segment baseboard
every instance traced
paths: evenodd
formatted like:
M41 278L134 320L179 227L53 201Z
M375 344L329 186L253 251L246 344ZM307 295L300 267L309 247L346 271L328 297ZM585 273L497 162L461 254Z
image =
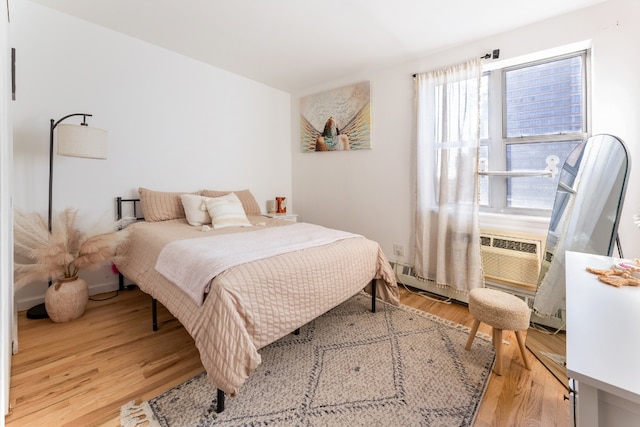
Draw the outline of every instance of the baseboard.
M450 299L467 304L468 304L468 293L457 291L451 287L439 286L432 281L419 279L414 275L412 266L391 262L392 266L394 269L398 283L399 283L437 295L446 299Z
M457 291L449 287L439 286L432 281L419 279L414 275L413 268L408 265L392 262L392 266L396 274L397 281L404 284L445 298L449 298L463 303L468 304L468 293ZM495 289L510 293L522 299L532 309L535 295L534 291L523 289L519 287L510 286L500 283L485 281L486 287ZM566 326L566 322L563 312L561 317L541 317L532 311L531 318L531 322L555 329L565 330Z
M31 296L27 296L16 300L16 306L18 311L22 311L30 309L30 308L39 304L44 303L44 295L33 295ZM90 296L108 292L112 292L118 289L119 286L117 280L113 282L106 282L95 284L95 283L88 286L89 288L89 294Z

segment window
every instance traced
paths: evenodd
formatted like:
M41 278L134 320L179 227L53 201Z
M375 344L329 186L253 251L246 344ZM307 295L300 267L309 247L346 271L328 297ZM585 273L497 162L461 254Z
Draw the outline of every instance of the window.
M473 171L476 151L479 95L478 88L478 73L474 79L463 79L455 81L448 81L444 84L440 84L434 87L435 126L434 130L436 143L435 157L436 169L446 177L448 189L446 192L449 196L451 202L464 203L463 201L474 201L476 196L474 186L460 186L459 175L459 170ZM443 176L439 175L434 182L435 188L439 188L444 184L440 181ZM434 189L433 194L439 202L440 192ZM442 171L443 166L447 166L446 173ZM475 71L479 73L479 66ZM471 179L475 178L471 172ZM468 141L473 141L472 145Z
M542 171L555 159L560 167L572 149L587 137L587 72L588 50L572 54L490 71L483 75L483 89L480 160L480 170L499 171ZM528 176L522 177L480 176L480 201L483 211L538 215L548 214L552 208L559 174L554 177Z

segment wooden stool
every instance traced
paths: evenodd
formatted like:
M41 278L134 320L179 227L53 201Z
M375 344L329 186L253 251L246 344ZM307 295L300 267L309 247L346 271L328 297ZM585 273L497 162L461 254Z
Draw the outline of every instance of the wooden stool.
M474 319L474 322L465 349L470 350L472 344L481 321L493 328L493 344L496 350L496 361L494 370L496 374L502 375L502 330L514 330L526 369L530 371L530 366L525 355L525 346L521 332L528 330L530 319L530 309L524 301L513 295L497 290L486 288L476 288L469 291L469 310Z

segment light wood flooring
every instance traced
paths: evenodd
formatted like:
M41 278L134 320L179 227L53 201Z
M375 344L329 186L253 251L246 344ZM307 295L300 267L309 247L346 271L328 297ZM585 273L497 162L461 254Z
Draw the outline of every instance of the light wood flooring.
M11 412L5 419L6 426L119 426L119 407L132 400L146 400L157 395L203 371L193 340L167 310L158 304L159 332L151 331L151 298L138 290L125 290L112 300L90 301L82 318L63 324L55 324L47 320L28 320L23 312L19 314L19 353L12 358L10 401ZM528 352L532 370L528 371L524 368L514 333L508 332L503 337L511 343L506 346L503 376L492 375L476 420L476 426L568 426L569 404L563 399L566 389ZM468 326L473 323L465 305L436 303L401 288L402 303ZM482 324L480 330L489 334L491 329ZM104 298L114 294L103 294L93 298Z

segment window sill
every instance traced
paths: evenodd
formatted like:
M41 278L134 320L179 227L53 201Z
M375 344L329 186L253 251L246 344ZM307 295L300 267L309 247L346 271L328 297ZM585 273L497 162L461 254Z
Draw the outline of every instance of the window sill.
M480 212L479 217L480 228L484 228L501 230L505 230L534 234L547 235L550 217L545 217L495 213Z

